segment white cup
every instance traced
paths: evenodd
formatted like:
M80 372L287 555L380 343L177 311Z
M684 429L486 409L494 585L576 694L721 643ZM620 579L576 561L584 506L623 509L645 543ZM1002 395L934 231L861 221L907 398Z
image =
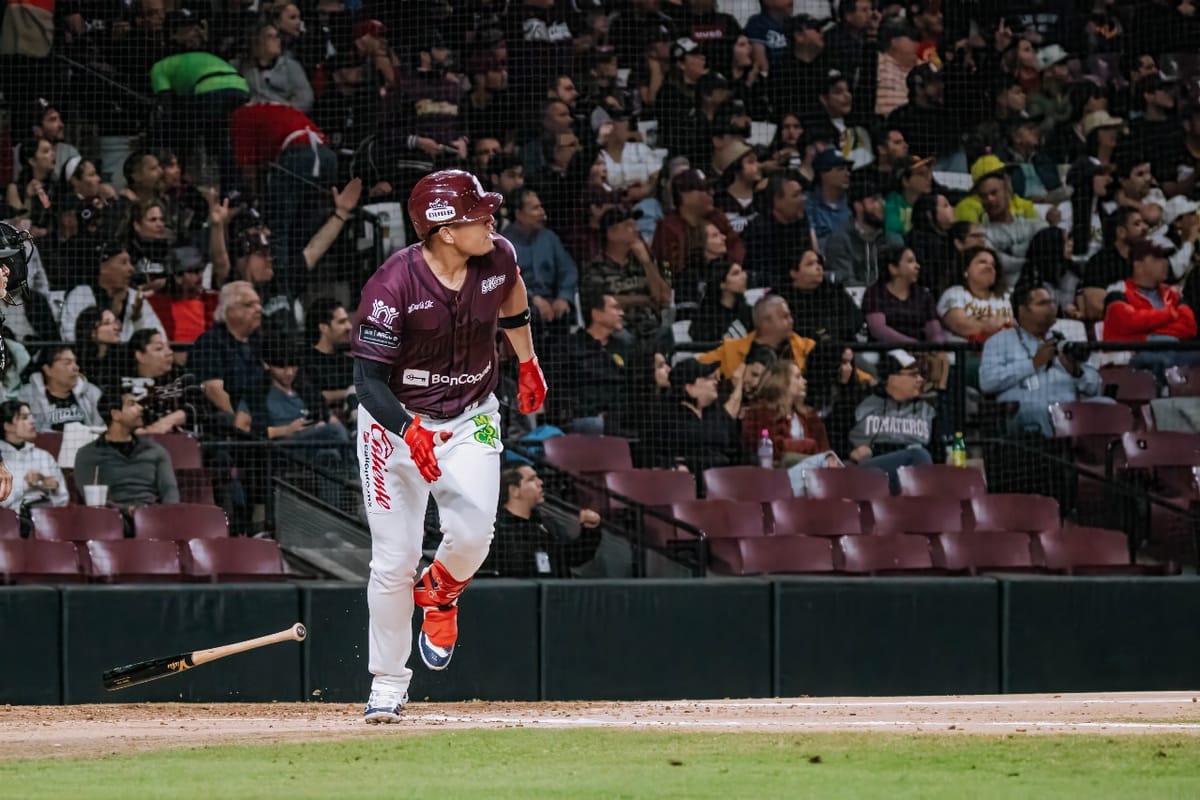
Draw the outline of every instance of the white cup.
M84 485L83 490L85 504L89 506L103 506L107 503L108 485L97 484L95 485Z

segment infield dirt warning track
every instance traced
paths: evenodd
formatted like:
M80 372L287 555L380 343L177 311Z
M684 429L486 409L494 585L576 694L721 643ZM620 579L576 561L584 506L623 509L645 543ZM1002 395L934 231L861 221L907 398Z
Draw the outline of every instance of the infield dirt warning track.
M348 737L415 734L456 729L517 728L563 729L589 727L653 730L785 733L847 731L940 734L1126 734L1174 733L1200 736L1200 693L1159 693L969 696L898 698L801 698L793 699L637 702L459 703L410 703L403 723L389 726L365 726L359 705L311 703L249 704L119 704L45 707L7 706L0 708L0 759L90 755L188 746L338 739Z

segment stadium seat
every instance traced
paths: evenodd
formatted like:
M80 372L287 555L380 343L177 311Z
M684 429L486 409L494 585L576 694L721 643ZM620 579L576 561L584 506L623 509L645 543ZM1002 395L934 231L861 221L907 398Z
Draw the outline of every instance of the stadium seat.
M0 540L21 539L22 535L20 519L16 513L10 509L0 508Z
M547 462L558 469L596 485L591 486L575 482L576 499L579 506L601 510L605 509L603 493L599 487L604 484L603 474L613 471L626 471L634 468L628 439L617 436L594 436L573 434L549 437L543 442L544 452Z
M1035 560L1049 570L1064 572L1071 575L1117 575L1168 574L1178 572L1178 567L1172 564L1156 565L1140 565L1131 563L1128 537L1121 531L1082 527L1042 533L1032 539Z
M172 465L175 470L188 469L202 469L202 450L199 440L190 433L168 433L166 434L147 434L146 438L156 442L166 449L171 459Z
M187 552L191 558L184 558L184 572L197 579L219 582L281 580L286 577L280 549L276 541L265 539L230 537L219 539L192 539L187 542Z
M1165 375L1170 397L1189 397L1200 396L1200 367L1172 367L1167 369Z
M1154 373L1148 370L1133 369L1125 367L1104 367L1100 371L1105 393L1121 403L1136 406L1150 402L1159 395Z
M697 499L695 479L690 473L672 470L635 469L606 473L604 480L606 489L610 492L642 505L666 518L670 518L670 505ZM643 518L645 533L651 541L661 543L675 539L674 523L646 514ZM607 508L609 514L623 517L625 522L630 523L629 517L632 512L626 502L610 497Z
M46 431L44 432L38 432L34 441L35 446L50 453L57 462L61 448L63 437L62 431Z
M794 495L787 471L783 469L770 469L754 466L732 466L707 469L702 473L706 497L714 499L724 499L765 503L775 500L792 498Z
M34 538L53 541L115 540L124 538L124 523L120 512L113 508L73 505L64 507L38 506L30 509Z
M794 498L787 500L775 500L770 506L774 522L773 532L777 536L799 535L814 536L833 536L856 535L864 533L859 506L854 500L839 498Z
M923 497L897 496L878 499L869 504L874 521L873 534L897 534L901 533L926 535L969 530L969 517L964 518L962 501L951 497Z
M714 573L732 575L777 574L817 574L834 572L833 553L833 542L830 538L786 535L764 537L717 539L709 542L710 568Z
M694 500L671 504L672 517L698 528L706 538L747 537L763 536L765 532L762 505L756 502L743 502L719 500ZM678 528L676 536L689 536L691 533Z
M813 469L805 471L805 483L808 496L812 498L843 498L860 502L866 502L891 495L887 475L876 470L851 467L849 468L829 468Z
M128 583L167 582L178 582L183 580L178 545L170 541L121 540L117 541L89 541L86 546L90 561L89 572L93 581L109 583L118 582Z
M837 540L838 548L835 552L835 565L842 571L855 574L884 575L911 573L945 574L946 570L933 567L929 540L923 536L903 534L884 534L867 536L843 536Z
M147 540L182 540L200 538L223 538L229 536L228 520L222 508L212 505L181 503L169 505L149 505L135 508L132 515L135 538Z
M1128 406L1121 404L1086 402L1070 402L1052 405L1050 409L1052 425L1056 437L1073 439L1075 446L1077 460L1087 465L1098 467L1105 463L1107 446L1110 441L1134 429L1134 418Z
M987 492L985 477L982 471L971 467L961 468L945 464L902 466L897 471L902 496L938 496L958 499L964 501Z
M1011 571L1026 572L1041 571L1034 563L1031 548L1030 536L1026 533L1007 531L982 533L952 532L930 538L933 565L953 571L967 571L972 574L988 571Z
M1053 498L1040 495L1018 494L992 494L974 497L969 501L975 531L1017 531L1031 534L1056 530L1061 526L1059 503Z
M175 474L181 502L208 505L215 505L215 498L211 476L207 469L176 469Z
M81 567L78 551L75 545L69 542L51 542L19 539L15 540L0 540L0 583L12 584L61 583L82 583L87 579Z

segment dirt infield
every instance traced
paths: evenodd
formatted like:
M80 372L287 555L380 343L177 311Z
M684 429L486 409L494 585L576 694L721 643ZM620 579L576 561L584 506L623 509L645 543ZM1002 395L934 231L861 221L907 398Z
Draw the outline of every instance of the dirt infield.
M614 703L411 703L402 725L368 726L361 722L361 706L324 704L151 704L36 707L8 706L0 708L0 759L98 755L185 746L325 740L359 736L402 735L461 728L546 728L599 727L707 731L790 732L866 731L955 734L1037 734L1041 733L1118 734L1173 733L1200 735L1200 693L1139 693L902 698L834 698Z

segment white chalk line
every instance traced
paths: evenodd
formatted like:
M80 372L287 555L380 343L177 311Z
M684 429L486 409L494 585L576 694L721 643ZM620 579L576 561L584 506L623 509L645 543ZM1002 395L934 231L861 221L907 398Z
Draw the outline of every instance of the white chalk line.
M879 707L995 707L1037 705L1178 705L1193 704L1198 694L1175 697L1094 698L1090 699L1068 698L967 700L925 700L839 701L835 700L819 701L785 701L767 702L745 701L696 701L690 705L720 708L770 708L775 709L804 708ZM663 705L689 705L678 701L664 701Z

